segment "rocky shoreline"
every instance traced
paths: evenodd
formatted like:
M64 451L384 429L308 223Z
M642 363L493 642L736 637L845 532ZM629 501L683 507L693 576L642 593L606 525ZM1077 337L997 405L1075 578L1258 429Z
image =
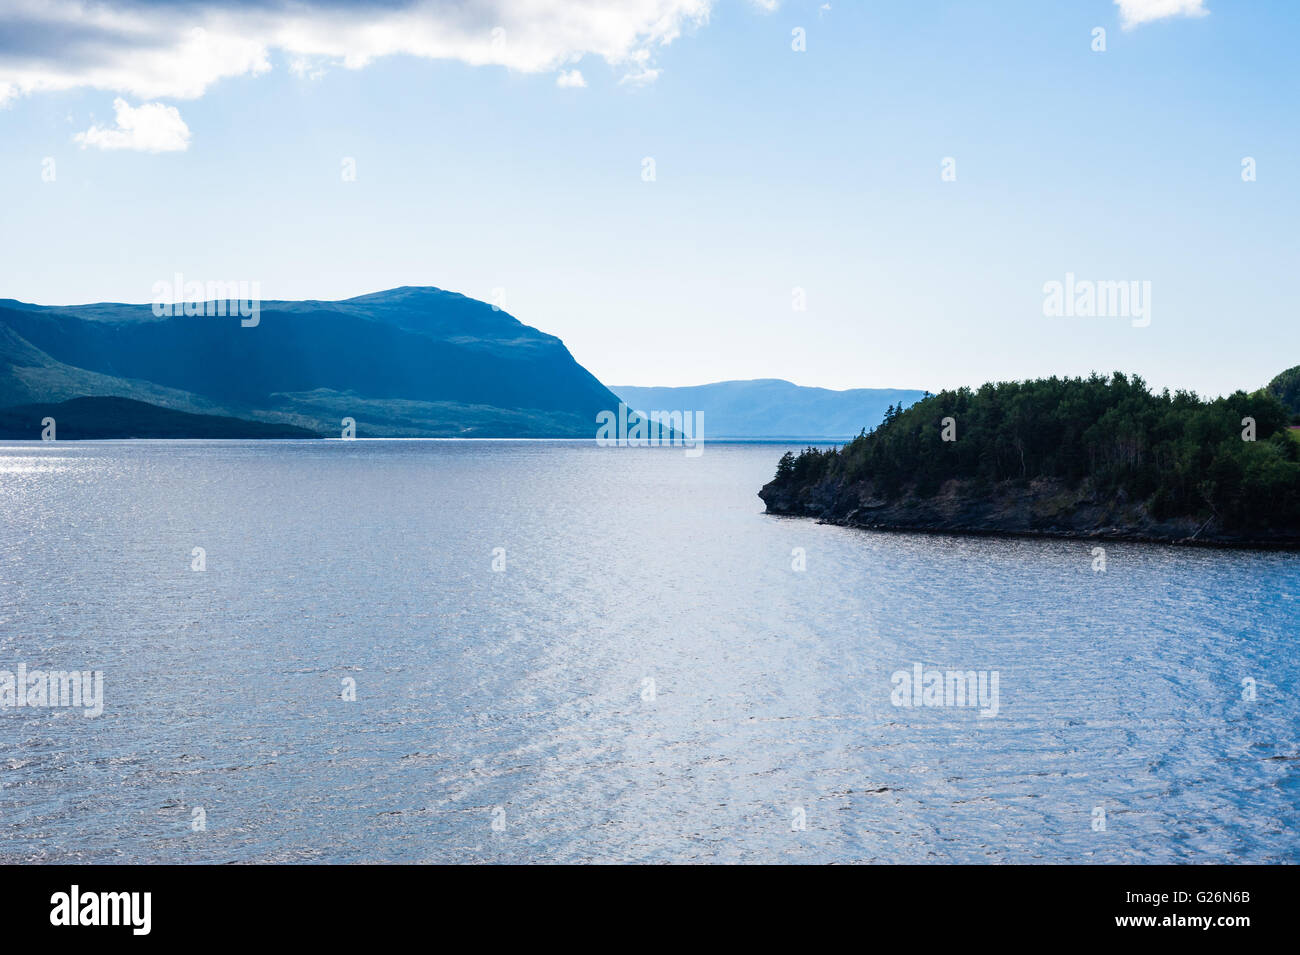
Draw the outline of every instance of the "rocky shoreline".
M1024 482L1009 482L978 488L970 481L948 480L935 495L921 496L913 492L891 499L880 496L870 482L845 483L828 479L805 485L774 480L757 492L769 514L813 518L822 523L876 530L919 533L1145 542L1207 547L1300 550L1300 536L1285 533L1246 536L1225 531L1214 517L1175 517L1156 520L1144 502L1130 501L1122 492L1108 497L1093 493L1086 484L1073 487L1052 479L1042 478Z

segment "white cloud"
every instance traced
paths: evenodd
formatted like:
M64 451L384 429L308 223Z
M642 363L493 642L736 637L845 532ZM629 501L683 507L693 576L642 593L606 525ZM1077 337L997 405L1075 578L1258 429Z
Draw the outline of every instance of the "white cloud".
M629 72L620 79L620 85L644 86L655 82L660 74L660 69L644 68L638 68Z
M1204 0L1115 0L1115 4L1120 8L1122 25L1126 30L1143 23L1176 16L1185 16L1198 17L1208 15L1209 11L1204 8Z
M581 72L577 69L563 70L558 74L556 83L558 87L567 88L585 88L587 84Z
M118 98L113 102L117 121L113 127L92 125L89 129L74 136L74 140L84 148L91 146L108 150L124 149L152 152L183 151L188 148L190 131L176 108L159 103L147 103L133 108L124 99Z
M451 59L474 65L498 65L528 73L557 71L585 55L595 55L644 82L658 73L649 64L655 50L676 40L686 29L706 23L714 0L478 0L383 0L371 6L328 0L194 0L151 6L143 0L3 0L0 11L0 105L17 95L89 87L146 99L198 97L222 78L260 74L272 68L272 53L282 54L298 75L313 76L328 65L358 69L380 57L403 54L431 59Z
M326 74L326 65L309 57L299 56L292 56L289 61L288 65L291 72L300 78L313 81L321 79Z
M630 58L631 62L626 73L620 80L620 85L644 86L653 83L659 76L660 70L650 66L650 51L640 50L633 53Z

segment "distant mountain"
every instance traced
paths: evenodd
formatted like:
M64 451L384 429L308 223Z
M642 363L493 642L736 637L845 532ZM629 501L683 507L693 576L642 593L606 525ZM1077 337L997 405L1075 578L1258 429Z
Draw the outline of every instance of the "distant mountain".
M720 382L688 387L657 387L611 386L611 390L633 410L647 413L657 410L702 411L706 438L756 438L849 439L880 423L889 405L909 406L925 396L922 390L879 389L853 389L841 391L799 386L779 378Z
M230 416L298 426L315 432L338 434L344 417L355 418L357 436L592 437L598 411L616 409L619 400L574 360L562 342L483 302L434 288L405 287L340 301L262 302L256 326L244 327L239 316L156 317L150 305L101 304L50 308L0 299L0 406L53 403L84 396L126 397L179 411Z
M321 436L308 430L290 425L244 420L228 417L181 412L126 398L110 397L82 397L55 404L38 404L0 408L0 440L34 440L41 437L45 418L54 419L54 437L58 440L148 438L219 438L223 439L312 438Z

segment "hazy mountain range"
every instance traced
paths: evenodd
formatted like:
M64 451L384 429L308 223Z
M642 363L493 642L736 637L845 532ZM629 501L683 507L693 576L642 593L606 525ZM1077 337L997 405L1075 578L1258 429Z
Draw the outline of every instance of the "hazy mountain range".
M720 382L689 387L659 387L611 386L611 390L626 402L631 409L642 412L683 409L703 412L705 438L742 438L849 439L881 423L887 408L895 403L907 407L924 397L925 391L893 389L854 389L839 391L797 385L779 378Z

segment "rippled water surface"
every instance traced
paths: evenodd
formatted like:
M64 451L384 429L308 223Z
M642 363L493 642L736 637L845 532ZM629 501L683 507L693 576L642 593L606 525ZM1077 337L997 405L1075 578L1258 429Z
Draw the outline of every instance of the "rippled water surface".
M0 668L103 670L104 713L24 708L0 709L0 861L1111 862L1300 861L1300 709L1296 654L1300 555L1107 544L1105 573L1094 572L1090 543L961 538L864 532L766 516L756 495L785 447L713 444L693 460L677 449L606 449L566 442L337 441L0 444ZM984 718L976 707L895 707L891 675L912 666L998 672L999 712ZM192 548L205 548L207 571L191 571ZM493 572L494 548L505 548L505 571ZM206 813L206 831L192 831L196 806ZM341 699L345 680L355 680L356 702Z

